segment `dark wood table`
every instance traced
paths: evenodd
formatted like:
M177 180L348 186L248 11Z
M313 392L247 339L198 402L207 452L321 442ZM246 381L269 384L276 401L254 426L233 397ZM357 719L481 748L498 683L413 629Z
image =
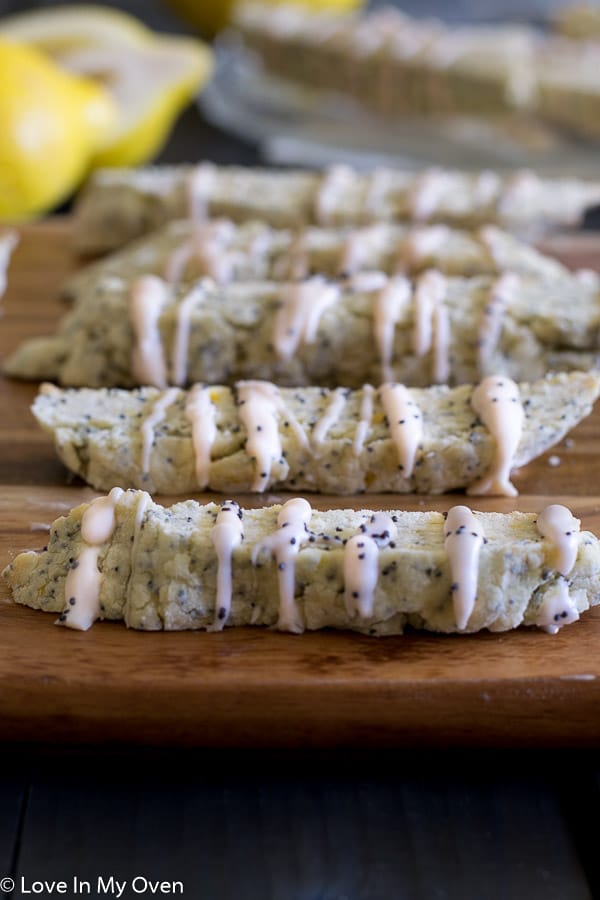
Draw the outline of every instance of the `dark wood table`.
M409 900L416 898L471 900L577 900L600 896L600 866L597 848L600 757L596 749L458 749L396 749L256 750L157 748L98 743L94 746L50 742L42 732L24 746L6 735L1 752L0 789L0 895L13 879L16 888L3 896L57 896L51 882L66 882L64 896L117 896L124 882L123 897L177 895L200 900ZM159 161L178 162L203 157L221 162L256 163L257 150L210 127L193 107L182 116ZM20 4L0 2L1 13ZM34 881L48 882L37 895Z

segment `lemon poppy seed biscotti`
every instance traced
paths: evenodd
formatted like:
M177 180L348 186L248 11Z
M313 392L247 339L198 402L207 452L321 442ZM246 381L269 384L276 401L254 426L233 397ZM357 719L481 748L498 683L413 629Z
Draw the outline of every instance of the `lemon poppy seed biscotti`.
M147 237L141 238L123 249L81 269L68 279L61 290L64 297L74 301L85 298L102 279L119 278L127 281L144 274L157 274L172 283L189 282L205 275L217 282L300 279L316 273L332 277L364 270L379 270L391 275L401 273L414 274L433 267L449 275L497 274L508 271L549 279L572 278L572 274L556 259L546 256L513 235L494 226L486 226L471 232L438 225L425 226L385 223L347 229L328 229L311 226L300 230L276 229L261 221L237 225L224 218L199 224L188 219L169 223Z
M19 554L4 572L16 603L59 614L58 624L85 630L98 618L122 620L130 627L144 630L221 629L225 626L262 625L293 632L330 627L378 635L402 633L406 626L440 632L504 631L523 625L536 625L550 632L577 620L583 611L600 602L600 542L589 532L580 532L580 524L564 506L552 505L536 515L472 512L467 506L452 507L446 518L440 513L336 509L320 512L298 497L282 505L253 510L241 508L233 501L200 505L191 499L167 509L153 503L147 492L112 489L109 495L78 507L53 524L47 549Z
M475 383L487 373L505 375L517 381L533 381L549 371L598 368L600 307L597 279L590 283L576 279L544 281L505 273L499 277L449 278L431 269L413 283L403 276L388 278L381 273L359 273L351 278L331 281L319 276L295 283L248 283L219 286L206 279L191 286L172 286L155 276L142 276L130 285L109 278L62 320L57 335L27 341L5 362L6 375L58 382L66 386L112 387L185 385L200 382L231 384L240 379L259 379L292 386L310 385L358 387L395 380L414 387L437 383Z
M297 228L312 224L324 227L342 227L368 224L379 221L398 222L440 222L459 227L472 228L490 223L520 233L579 224L587 208L600 204L600 182L574 178L545 178L526 170L506 174L430 169L416 173L382 168L366 174L338 164L325 171L221 167L207 162L194 166L96 170L77 199L74 211L73 239L79 252L89 254L108 252L173 220L189 217L199 220L222 216L238 222L260 219L276 227Z
M524 465L561 440L590 411L600 392L600 373L560 373L520 387L505 378L490 376L477 387L408 389L398 384L386 384L377 390L368 384L361 389L281 388L266 382L239 382L233 387L196 385L192 390L144 388L131 391L115 389L66 389L44 385L31 408L38 422L53 438L58 455L71 470L99 490L109 490L114 484L173 495L208 489L227 493L279 489L347 494L366 492L439 493L467 487L470 493L515 494L509 470Z

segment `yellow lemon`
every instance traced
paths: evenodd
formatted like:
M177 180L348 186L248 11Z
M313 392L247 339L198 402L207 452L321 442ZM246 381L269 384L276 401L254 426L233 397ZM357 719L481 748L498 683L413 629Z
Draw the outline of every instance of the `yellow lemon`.
M170 132L176 118L210 76L213 58L210 49L200 41L192 38L157 35L135 18L123 12L105 7L71 5L31 11L0 20L0 34L27 41L50 54L57 63L70 72L95 78L110 91L118 110L118 120L111 138L93 160L93 166L134 166L149 161L157 154Z
M167 0L168 4L179 13L191 24L208 37L213 36L229 23L234 6L243 4L244 0L203 0L199 2L195 0ZM364 0L292 0L295 5L303 6L313 11L325 11L342 12L349 11L363 5ZM291 0L262 0L275 5Z
M37 50L27 46L0 39L0 216L1 221L26 219L50 209L71 194L87 173L92 154L100 147L114 126L116 119L116 110L110 97L104 89L93 81L68 75Z

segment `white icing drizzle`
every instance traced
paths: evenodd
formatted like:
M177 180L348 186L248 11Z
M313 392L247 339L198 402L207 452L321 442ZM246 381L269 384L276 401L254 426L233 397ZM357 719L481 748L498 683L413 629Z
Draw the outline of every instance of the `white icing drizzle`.
M283 360L290 360L302 342L311 344L315 339L321 317L325 310L337 302L340 292L339 286L326 282L322 277L318 276L298 284L286 284L282 286L280 294L280 307L276 314L273 342L278 357Z
M227 500L222 505L220 511L217 515L215 524L211 530L211 541L216 550L218 563L216 600L213 623L208 627L207 631L219 631L223 629L230 614L232 595L232 554L234 549L240 546L244 538L242 518L242 514L238 503L232 500Z
M255 565L260 554L266 551L276 559L279 590L279 614L276 626L278 630L300 633L305 629L295 599L295 560L301 547L309 538L308 526L312 513L311 505L305 499L296 498L284 503L277 517L278 530L266 538L254 548L252 559Z
M444 543L449 560L452 582L451 590L456 624L459 630L465 630L473 610L477 595L479 559L480 550L485 541L484 531L478 520L467 506L456 506L449 509L444 528Z
M193 258L196 262L200 275L208 276L218 283L225 283L232 279L233 256L227 252L226 245L231 239L235 232L235 226L231 222L224 220L216 220L195 225L192 234L189 239L172 251L167 258L165 265L165 279L172 284L180 281L188 264Z
M413 349L416 356L421 357L431 350L433 351L433 380L437 383L446 383L449 376L449 357L450 331L448 311L444 304L447 288L447 279L437 270L429 270L422 275L417 283L414 295L415 312L414 314Z
M383 288L374 296L374 333L380 356L382 381L393 381L393 373L391 365L393 353L395 329L403 311L407 308L411 298L411 286L409 281L401 275L389 279Z
M560 578L545 591L542 603L537 612L536 618L533 624L551 634L556 634L560 628L579 620L579 612L575 603L569 592L568 584L564 578Z
M431 169L416 177L410 196L410 209L412 217L418 221L428 220L433 217L440 200L448 186L449 177L447 173L438 169Z
M123 493L122 489L117 487L112 489L107 496L96 498L84 512L81 522L81 535L84 545L65 580L65 607L56 623L77 630L88 630L100 615L99 599L102 576L98 568L98 558L102 544L110 540L115 528L115 507Z
M329 401L324 414L316 424L312 433L312 442L317 448L322 444L329 430L338 420L342 410L346 402L347 392L345 388L338 388L330 394Z
M255 462L255 474L251 490L257 492L263 492L269 486L272 463L281 458L282 449L277 417L277 411L283 412L293 428L300 443L305 448L309 447L308 439L302 427L293 415L286 407L276 386L269 382L255 381L243 381L236 384L239 401L239 411L240 419L247 433L246 452Z
M494 451L490 473L469 488L468 493L474 495L491 494L509 496L517 496L518 492L510 480L510 472L521 437L524 418L524 412L520 397L518 385L509 378L502 376L488 376L474 389L471 399L471 404L476 414L490 432L494 441Z
M348 615L352 618L358 616L363 619L369 619L373 614L374 596L379 574L378 558L380 548L388 545L395 530L393 521L387 514L380 512L373 515L347 542L344 549L343 564L344 590L344 601Z
M147 275L137 278L133 283L131 289L130 316L134 334L134 347L132 352L131 365L132 373L140 384L153 386L163 389L167 386L166 366L158 324L161 312L168 295L167 286L163 280L154 275Z
M502 323L505 311L518 287L519 279L514 273L505 272L492 284L482 316L479 329L477 346L478 368L481 373L485 371L498 344L502 328Z
M359 421L357 425L353 449L355 457L359 457L362 452L367 433L371 424L373 413L373 406L374 388L369 383L363 386Z
M351 184L355 182L356 176L351 167L344 165L333 165L323 175L318 186L314 202L314 209L315 219L318 224L324 226L331 224L333 214L336 210L339 198Z
M416 228L409 235L401 248L398 271L410 271L421 266L422 262L438 254L440 250L449 239L450 229L444 225L432 225L432 226Z
M217 182L217 170L216 165L206 162L194 167L187 180L188 215L193 221L198 222L205 220L208 214L210 196Z
M540 535L551 543L552 547L551 555L553 567L563 576L567 576L572 570L576 560L578 551L578 535L580 531L580 521L574 517L567 507L557 504L552 504L545 508L537 517L537 529Z
M388 420L392 439L396 448L399 466L405 478L410 478L413 472L416 452L422 437L423 429L422 415L419 406L412 400L409 392L404 385L387 383L381 386L380 395L383 408Z
M145 475L149 472L151 450L154 438L156 426L162 422L170 405L174 403L179 393L178 388L170 388L158 398L153 407L151 412L144 421L141 427L142 443L141 457L140 462L142 474Z
M501 190L498 202L498 210L501 215L506 215L510 218L521 209L526 210L536 196L539 189L540 183L538 176L530 170L521 170L510 177L505 183Z
M362 228L353 229L348 233L342 243L338 268L339 274L351 275L364 266L370 254L372 243L380 233L385 234L385 226L379 223Z
M284 277L293 280L300 280L308 277L310 266L310 259L308 247L307 235L307 231L301 231L293 238L287 251L283 257L276 266L275 273L277 277Z
M211 283L204 280L197 283L180 301L177 307L177 321L173 340L172 359L172 380L174 384L182 386L187 382L187 376L188 354L191 316L192 312L204 295L207 285Z
M498 174L490 170L484 170L477 174L473 183L473 190L475 203L478 207L491 205L497 199L501 186L501 180Z
M374 170L367 183L364 204L365 211L367 218L371 218L376 219L380 216L382 207L390 190L392 179L392 173L387 169L380 168Z
M216 417L216 409L210 397L210 388L202 384L195 384L189 392L185 409L185 413L192 426L192 440L195 464L196 481L199 489L204 490L209 482L209 476L212 446L217 436Z

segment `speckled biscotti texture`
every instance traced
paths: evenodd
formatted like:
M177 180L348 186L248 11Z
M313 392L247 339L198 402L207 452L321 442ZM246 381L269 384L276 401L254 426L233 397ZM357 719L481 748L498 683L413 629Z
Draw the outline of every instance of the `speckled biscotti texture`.
M130 293L122 283L103 282L61 322L57 336L29 340L6 361L5 374L29 379L54 381L67 386L109 387L148 384L163 387L169 383L190 384L200 381L227 385L242 379L262 379L289 386L307 385L360 387L364 384L397 381L412 386L427 386L436 382L477 383L484 374L503 374L517 381L532 381L551 371L598 368L600 309L597 285L574 280L549 282L518 277L501 304L493 300L499 279L483 276L469 279L449 278L428 271L411 287L405 303L399 305L389 323L389 370L386 374L381 341L375 334L377 304L388 283L378 272L376 283L367 284L362 274L349 281L330 282L316 279L301 284L310 292L304 310L311 318L314 334L303 340L305 321L291 336L298 346L289 351L285 299L299 284L248 283L217 286L204 280L193 290L154 283L152 287L164 292L164 301L143 342L152 341L151 361L163 360L164 376L160 381L136 376L135 358L147 348L133 332ZM429 327L429 346L416 347L415 336L418 329L417 298L423 296L423 278L431 288L432 274L444 297L440 306L447 318L448 332L437 348L434 324ZM313 314L324 291L328 291L326 307ZM180 365L173 367L177 351ZM276 348L278 328L281 340Z
M439 222L466 228L492 223L509 230L527 233L555 226L572 226L578 224L587 208L600 202L600 183L574 178L543 178L528 170L499 175L489 171L473 173L434 169L415 173L381 168L365 175L342 165L323 171L222 167L205 162L197 166L161 167L96 170L76 202L73 236L77 249L84 254L105 253L174 219L224 216L238 222L261 219L276 227L299 228L313 223L327 228L362 225L378 221Z
M510 271L548 279L572 277L568 270L557 260L543 254L511 234L493 226L485 226L472 233L442 225L422 226L381 223L357 229L325 229L312 226L297 232L287 229L275 229L265 223L255 222L237 226L226 220L195 224L190 219L168 223L150 236L142 238L121 250L81 269L64 284L62 292L67 299L75 301L85 297L102 279L119 278L128 281L139 275L153 273L172 281L188 282L205 275L219 282L299 279L316 272L332 277L364 270L379 270L391 275L401 271L413 274L434 267L449 275L469 276Z
M306 524L285 566L269 541L281 528L288 504L259 509L228 510L239 521L243 536L229 556L231 580L230 607L219 626L263 625L298 631L331 627L378 635L402 633L406 625L439 632L504 631L522 625L547 623L549 609L559 626L575 620L581 612L600 602L600 543L590 532L578 532L579 523L573 518L572 554L568 578L560 575L554 542L539 533L536 515L520 513L475 513L470 522L480 541L476 598L465 627L459 629L453 601L456 573L450 562L445 518L441 513L390 511L375 518L386 523L375 550L375 580L368 614L349 611L345 600L349 579L346 555L358 547L351 537L367 532L373 520L372 511L340 509L320 512L297 500L308 510ZM98 618L124 620L129 627L146 630L214 629L218 571L224 565L215 548L215 524L224 507L187 500L168 509L152 503L146 492L126 491L115 502L112 534L97 546ZM22 552L4 571L16 603L59 614L64 625L78 610L68 599L71 589L66 576L82 563L86 545L81 532L82 517L90 507L86 503L53 524L48 547L43 552ZM294 628L282 623L283 571L291 576Z
M409 395L421 415L423 431L410 475L401 466L379 391L311 388L279 390L281 405L274 413L281 445L281 456L273 461L260 490L279 489L347 494L365 492L440 493L466 487L485 475L492 461L494 439L471 406L472 387L412 389ZM203 488L229 493L252 490L257 465L247 447L248 430L240 416L238 392L226 387L207 388L216 426L202 485L198 481L191 420L186 410L191 392L176 390L154 421L150 418L165 400L166 393L150 387L131 391L99 389L62 390L44 385L32 408L37 421L52 436L58 455L66 466L97 489L108 490L115 484L171 495L188 494ZM518 468L547 450L589 413L600 392L599 373L554 374L532 384L520 384L520 398L525 411L524 427L513 463ZM362 407L367 393L371 397L372 411L361 431ZM339 394L343 400L332 418L331 412Z

